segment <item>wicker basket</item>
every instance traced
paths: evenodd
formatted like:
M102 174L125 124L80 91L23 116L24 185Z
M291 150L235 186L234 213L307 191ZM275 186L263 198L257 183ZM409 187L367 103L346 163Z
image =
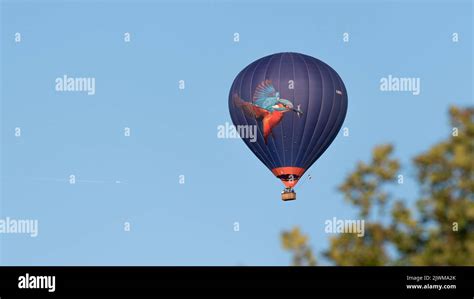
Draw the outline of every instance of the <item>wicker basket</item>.
M296 193L294 192L283 192L282 195L282 200L285 201L295 200L296 198Z

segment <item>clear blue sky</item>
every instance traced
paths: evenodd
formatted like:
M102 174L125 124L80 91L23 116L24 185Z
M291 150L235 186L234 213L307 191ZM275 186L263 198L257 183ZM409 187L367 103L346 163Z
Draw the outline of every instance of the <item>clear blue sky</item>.
M358 160L369 158L371 149L377 144L391 142L404 165L405 183L393 192L412 204L417 192L409 159L450 133L447 116L448 105L473 105L472 17L473 13L471 1L440 1L328 1L322 2L296 1L123 1L116 3L105 1L2 1L1 10L1 152L1 197L0 216L21 219L39 219L39 236L35 238L17 234L0 234L0 264L5 265L289 265L291 256L280 248L280 231L299 225L310 234L311 244L318 252L327 247L329 235L324 233L324 221L333 217L354 219L355 212L335 189ZM238 72L248 64L262 56L283 51L301 52L320 59L332 66L344 80L349 95L349 107L344 127L350 128L350 137L343 137L341 132L329 149L309 171L313 178L297 188L298 201L285 203L280 200L282 185L239 140L217 139L217 126L231 121L227 105L229 88ZM55 92L55 78L65 75L96 78L96 95ZM379 79L389 75L421 78L421 94L380 92ZM71 186L66 179L74 173L79 181ZM342 32L350 33L350 43L342 43ZM14 127L22 127L22 138L14 137ZM22 43L14 43L14 32L21 32ZM124 44L123 32L130 32L132 41ZM240 43L233 43L233 32L240 32ZM131 222L131 232L123 231L124 221ZM460 42L453 43L450 36L458 31ZM131 137L123 137L123 129L131 127ZM181 79L186 81L185 91L177 88ZM177 183L180 174L185 175L185 185ZM239 222L240 232L234 232L234 222Z

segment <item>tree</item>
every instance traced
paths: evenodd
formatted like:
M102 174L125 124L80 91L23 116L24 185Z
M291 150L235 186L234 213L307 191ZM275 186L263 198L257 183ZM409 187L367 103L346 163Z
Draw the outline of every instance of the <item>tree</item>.
M282 245L285 250L293 251L293 264L297 266L304 266L302 265L315 266L316 264L316 260L313 254L311 249L308 245L308 237L302 234L299 227L295 227L289 232L282 232Z
M359 237L354 234L342 234L331 238L329 248L322 253L335 265L474 265L474 108L469 107L463 109L452 107L449 112L453 133L445 140L436 144L425 152L413 158L413 164L419 189L416 206L413 210L406 206L405 201L394 196L393 192L399 179L400 163L393 156L394 148L390 144L375 146L370 163L359 162L338 189L349 203L355 207L358 212L358 217L365 220L365 237ZM283 248L293 253L293 265L310 265L308 255L314 258L306 236L298 231L282 232ZM297 244L297 246L288 246L288 244Z

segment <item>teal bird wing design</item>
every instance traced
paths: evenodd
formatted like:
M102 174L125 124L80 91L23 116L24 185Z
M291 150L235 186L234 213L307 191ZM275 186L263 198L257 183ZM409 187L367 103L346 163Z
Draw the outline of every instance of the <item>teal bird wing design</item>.
M270 110L273 105L277 104L279 94L278 93L273 86L271 81L269 80L265 80L258 85L255 90L253 98L254 104L260 107L265 109Z

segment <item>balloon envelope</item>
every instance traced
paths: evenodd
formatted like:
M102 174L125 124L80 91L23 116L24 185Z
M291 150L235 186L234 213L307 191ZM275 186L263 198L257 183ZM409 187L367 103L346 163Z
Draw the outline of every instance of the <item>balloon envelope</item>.
M336 137L345 119L348 104L346 89L342 80L336 72L327 64L313 57L297 53L277 53L257 60L246 67L238 74L233 83L229 95L229 107L231 118L241 137L249 148L274 175L281 179L287 188L293 188L304 173L325 151ZM251 135L255 132L252 128L256 128L256 137Z

